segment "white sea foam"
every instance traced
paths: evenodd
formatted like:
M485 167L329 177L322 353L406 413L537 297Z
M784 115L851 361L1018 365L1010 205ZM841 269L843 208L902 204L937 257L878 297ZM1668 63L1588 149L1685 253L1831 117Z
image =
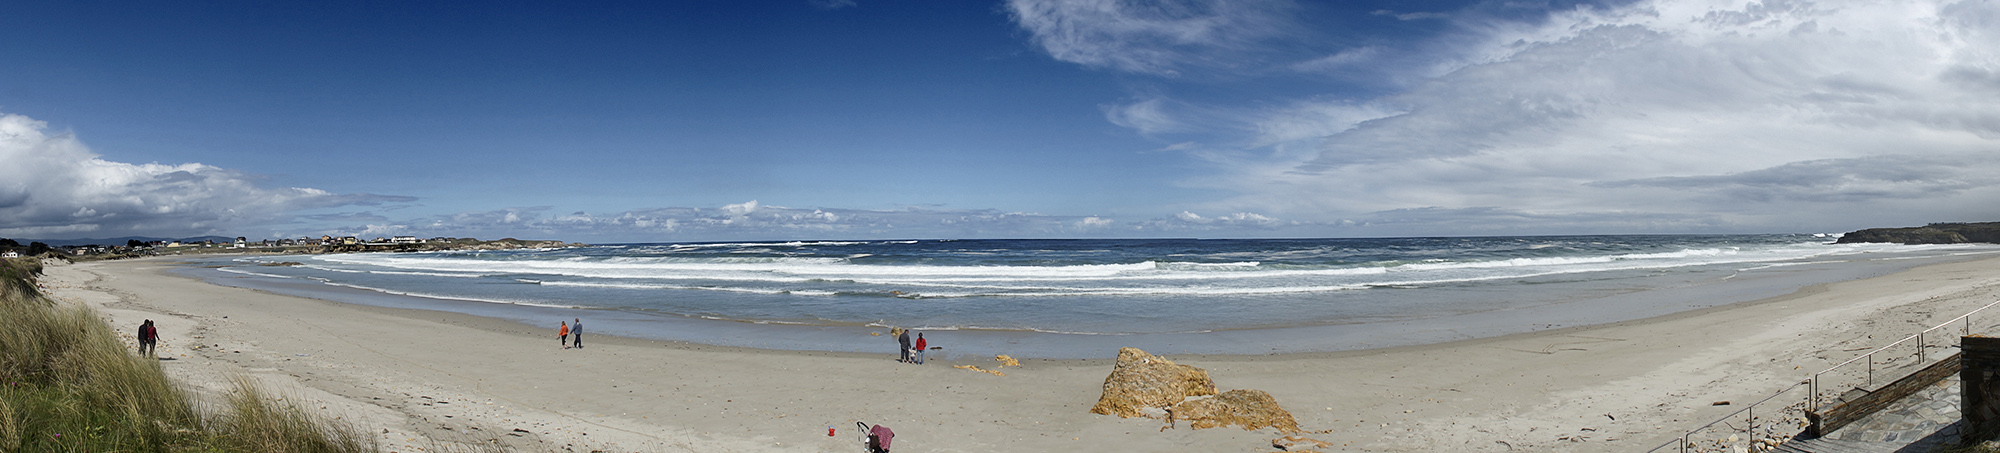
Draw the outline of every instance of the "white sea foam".
M321 256L329 265L308 267L330 271L470 278L515 274L528 275L515 281L545 285L651 290L693 290L816 296L901 292L911 297L938 298L999 296L1048 297L1075 295L1251 295L1340 291L1373 287L1402 287L1541 277L1566 274L1659 269L1722 264L1767 263L1743 270L1763 269L1794 260L1909 248L1802 243L1746 247L1713 247L1627 254L1530 257L1479 260L1465 259L1330 265L1275 264L1251 260L1216 262L1158 261L1107 264L1011 265L856 264L848 257L716 256L711 252L697 257L637 256L492 259L451 255L368 254ZM866 242L781 242L769 243L691 244L696 247L844 246ZM1275 254L1237 253L1244 258ZM1086 250L1044 253L1090 253ZM960 256L979 252L952 251Z
M364 290L386 294L434 299L515 305L554 308L589 308L572 305L540 303L525 301L483 298L437 294L423 292L401 291L353 284L334 282L323 282L328 285L333 286Z
M224 272L246 275L261 277L285 279L294 279L294 277L242 270L228 267L223 267L215 269Z

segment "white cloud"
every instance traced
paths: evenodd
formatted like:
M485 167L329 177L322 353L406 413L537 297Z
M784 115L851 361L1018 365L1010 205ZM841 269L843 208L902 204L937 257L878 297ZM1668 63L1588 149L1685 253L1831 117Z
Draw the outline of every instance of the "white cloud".
M1564 10L1537 24L1470 25L1479 38L1438 62L1442 75L1394 94L1372 99L1302 101L1272 112L1246 144L1274 143L1286 152L1212 159L1224 174L1197 183L1241 194L1205 209L1265 212L1332 224L1345 220L1388 225L1386 219L1419 219L1444 225L1453 216L1500 223L1568 225L1571 231L1627 228L1764 230L1908 224L2000 218L2000 162L2000 14L2000 3L1974 1L1807 1L1723 2L1662 0L1638 2L1621 8Z
M1346 69L1367 63L1380 56L1387 50L1383 47L1370 45L1346 49L1330 55L1292 64L1291 68L1296 71L1307 72L1327 72Z
M85 235L99 236L228 234L231 230L257 224L285 221L295 210L406 201L410 198L367 195L338 195L311 188L261 188L256 177L231 170L195 163L173 165L120 163L103 160L71 134L49 134L46 123L18 114L0 114L0 175L0 237L58 238Z
M1155 135L1188 131L1189 126L1176 119L1174 115L1167 112L1167 100L1163 98L1152 98L1121 105L1105 105L1100 107L1105 113L1107 120L1117 125L1135 130L1146 135Z
M1374 15L1391 16L1403 21L1434 19L1441 19L1451 17L1447 14L1431 12L1422 12L1400 13L1390 10L1377 10L1370 13Z
M1285 14L1294 7L1289 0L1167 0L1143 2L1112 0L1009 0L1006 8L1019 26L1031 33L1031 39L1054 59L1092 67L1147 74L1172 76L1189 67L1231 67L1261 49L1254 44L1286 33L1293 27Z
M714 208L673 207L633 210L603 217L581 212L558 216L544 216L551 207L527 207L462 213L401 222L378 223L334 229L345 234L441 236L492 238L508 237L606 242L692 241L721 240L975 238L1072 237L1119 237L1131 235L1136 229L1120 228L1114 219L1092 216L1064 216L979 209L967 210L916 208L897 210L866 210L827 208L796 208L768 205L753 201Z
M1115 222L1114 220L1093 216L1080 219L1074 223L1077 228L1083 230L1098 229L1112 226Z

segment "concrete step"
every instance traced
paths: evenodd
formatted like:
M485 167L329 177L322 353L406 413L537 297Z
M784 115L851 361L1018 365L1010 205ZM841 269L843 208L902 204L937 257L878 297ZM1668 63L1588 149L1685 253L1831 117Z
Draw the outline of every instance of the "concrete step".
M1906 446L1906 444L1833 439L1823 438L1803 439L1795 438L1780 445L1774 452L1793 453L1894 453Z

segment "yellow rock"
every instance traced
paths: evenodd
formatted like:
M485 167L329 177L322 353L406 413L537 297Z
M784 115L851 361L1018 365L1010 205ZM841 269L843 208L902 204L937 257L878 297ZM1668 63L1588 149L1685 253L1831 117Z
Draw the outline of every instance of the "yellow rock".
M1190 396L1216 395L1216 387L1206 371L1196 367L1176 364L1164 358L1154 356L1136 348L1121 348L1113 371L1105 380L1099 402L1091 409L1092 413L1125 417L1144 416L1140 408L1151 407L1164 409L1174 407Z
M996 370L985 370L973 365L955 365L954 368L963 369L974 371L983 372L1004 377L1005 374Z
M1202 429L1226 426L1240 426L1247 431L1270 427L1285 433L1297 433L1301 431L1292 414L1281 408L1267 392L1250 389L1240 389L1221 393L1211 398L1187 401L1171 409L1168 415L1171 420L1186 420L1195 429Z

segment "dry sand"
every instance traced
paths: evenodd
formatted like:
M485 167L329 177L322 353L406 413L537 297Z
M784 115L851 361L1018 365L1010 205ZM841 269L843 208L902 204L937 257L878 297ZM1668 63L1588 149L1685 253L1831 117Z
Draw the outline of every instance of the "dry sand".
M589 335L582 350L561 350L549 329L454 313L357 306L220 286L164 273L174 262L151 259L52 266L44 282L58 298L101 308L129 338L143 318L158 322L165 369L205 393L225 390L230 376L246 376L376 435L387 451L430 451L454 442L497 440L531 451L859 451L855 421L885 424L897 431L896 451L1271 451L1272 431L1162 429L1161 421L1090 415L1110 360L1023 360L1000 376L952 368L956 365L998 366L992 359L933 360L924 366L896 364L890 337L882 354L823 353L742 349ZM1809 287L1792 295L1636 321L1434 345L1363 351L1252 356L1172 356L1179 363L1206 368L1222 390L1250 388L1267 391L1336 451L1641 451L1672 439L1677 433L1740 407L1710 405L1715 401L1754 401L1839 361L1994 301L2000 292L2000 258L1926 266L1882 277Z

